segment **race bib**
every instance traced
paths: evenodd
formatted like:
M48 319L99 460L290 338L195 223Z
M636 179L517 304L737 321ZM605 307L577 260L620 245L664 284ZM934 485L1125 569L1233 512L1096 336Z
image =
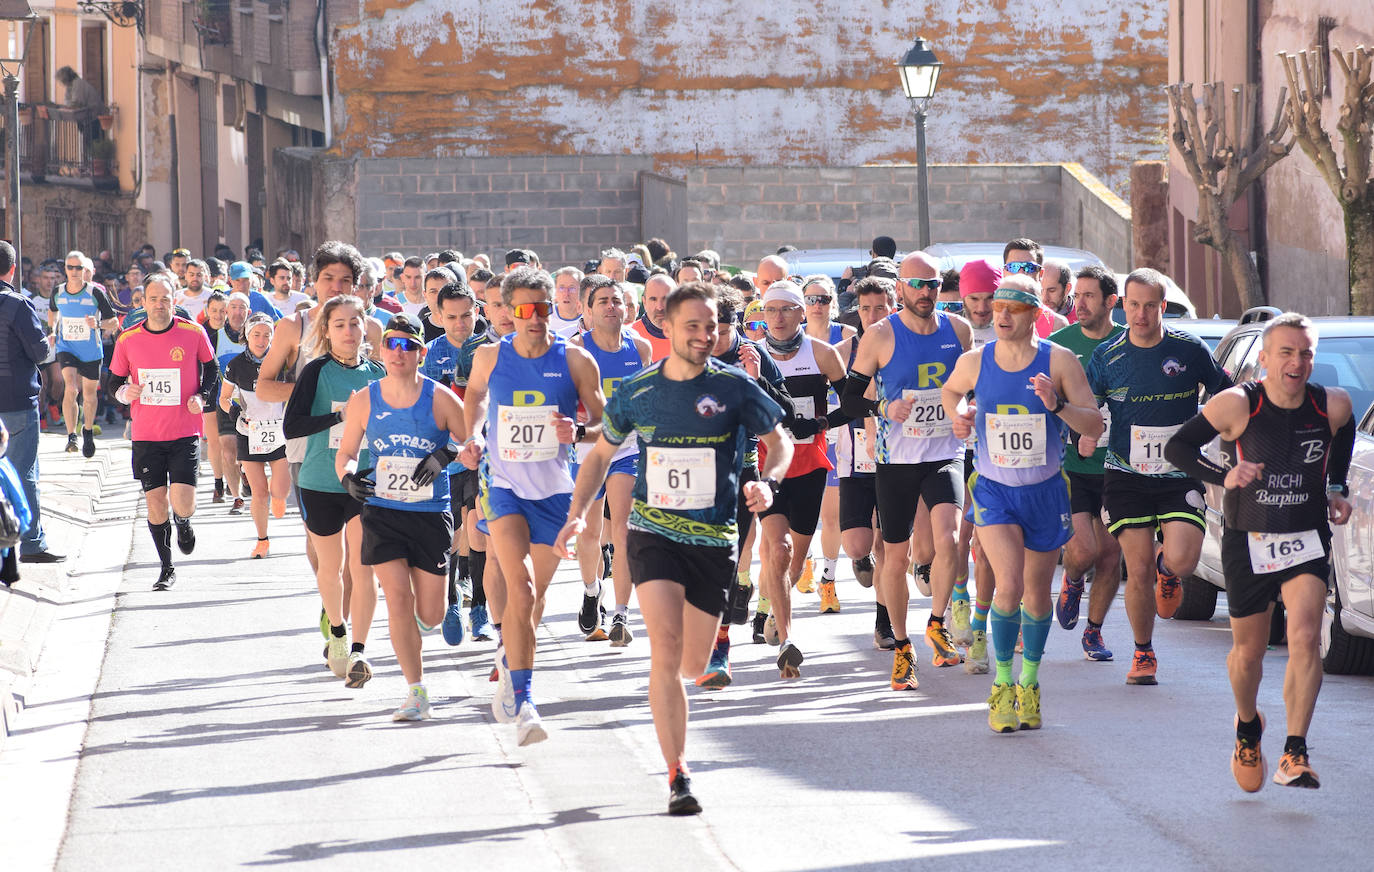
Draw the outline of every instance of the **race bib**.
M255 455L270 454L285 445L285 439L280 420L270 421L254 420L249 423L248 430L249 453Z
M941 398L942 391L939 387L923 390L903 390L902 398L913 402L910 414L902 426L902 435L909 438L932 439L952 436L952 425L946 415Z
M181 402L181 371L177 368L155 368L139 370L139 381L142 386L138 402L143 405L152 406L179 406Z
M344 424L342 421L330 427L328 434L329 441L328 446L330 450L336 450L339 448L344 430ZM331 402L331 412L341 412L346 406L346 401L344 402Z
M652 507L670 510L693 510L709 508L714 504L716 488L715 450L711 448L680 448L648 447L647 452L646 483L648 504Z
M1105 406L1100 409L1104 423L1104 429L1096 444L1096 448L1100 449L1106 447L1108 443L1112 420L1110 410Z
M1132 425L1129 454L1129 462L1134 471L1144 474L1160 474L1175 471L1175 467L1164 459L1164 446L1182 424L1169 426L1151 427Z
M61 338L65 341L72 342L83 342L89 340L91 333L90 326L84 317L63 317L60 321Z
M1248 532L1247 536L1251 565L1255 574L1266 574L1276 572L1311 561L1321 559L1325 553L1317 530L1308 530L1294 533L1274 533Z
M815 417L815 401L813 397L794 397L792 399L794 408L797 415L803 418L811 419ZM814 442L814 436L810 436L803 438L791 436L791 441L795 444L810 444Z
M552 418L559 408L551 405L520 407L501 405L497 412L499 459L510 462L534 462L555 459L558 455L559 443Z
M859 427L852 428L854 445L853 468L855 473L876 473L876 462L866 429Z
M412 474L420 461L416 458L396 456L375 457L375 494L380 498L398 502L411 503L421 502L433 497L433 483L427 486L421 486L414 481Z
M1024 415L987 413L985 423L988 453L993 465L1010 469L1032 468L1044 465L1046 461L1046 436L1045 419L1043 415Z

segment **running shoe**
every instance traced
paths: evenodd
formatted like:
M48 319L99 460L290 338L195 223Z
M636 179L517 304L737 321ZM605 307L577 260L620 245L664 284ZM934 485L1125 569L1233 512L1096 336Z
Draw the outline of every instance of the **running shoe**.
M176 576L174 566L167 565L162 568L158 578L154 584L152 589L155 591L165 591L170 589L176 584Z
M951 612L952 638L955 644L963 647L967 647L972 644L971 610L971 602L966 599L956 599L951 602Z
M909 643L894 650L890 687L896 691L918 690L919 684L917 675L918 665L912 648Z
M1084 630L1082 645L1085 659L1096 661L1109 661L1113 660L1113 654L1103 643L1100 629L1089 627Z
M990 695L987 701L988 709L988 723L992 731L999 733L1015 733L1020 727L1020 721L1016 709L1016 692L1011 685L994 684Z
M431 708L426 689L422 687L411 688L401 706L393 714L393 721L402 722L416 722L431 718Z
M284 498L270 497L270 513L273 518L280 519L284 517L286 512L286 501Z
M521 706L515 718L517 739L517 744L522 747L546 740L548 736L534 702L528 701Z
M752 624L752 640L754 644L765 644L765 636L764 632L767 616L757 612L754 616Z
M875 621L874 638L874 645L876 649L883 650L894 650L896 646L896 640L889 620L884 620L880 619Z
M244 512L245 502L241 497L235 497L231 506L228 512L229 515L240 515Z
M515 721L517 713L516 703L508 665L506 659L504 646L499 646L496 653L496 669L498 676L497 685L491 703L491 709L493 716L498 723L510 723Z
M608 635L611 647L624 647L630 644L634 637L628 625L627 614L618 613L612 616L611 628Z
M442 624L442 632L444 640L449 646L456 646L462 643L464 636L463 622L461 608L458 604L454 603L447 608Z
M347 636L335 637L331 635L327 647L327 659L329 667L336 677L345 677L348 665L350 648Z
M1076 625L1079 618L1081 597L1084 590L1084 583L1080 579L1076 584L1065 575L1055 606L1055 616L1061 627L1066 630L1072 630Z
M330 638L330 623L327 615L327 611L322 606L320 614L319 626L323 637L326 641Z
M931 564L913 564L911 570L912 575L917 589L922 596L929 597L932 595L932 590L930 577L931 569Z
M196 543L196 537L189 520L177 521L174 518L174 526L176 529L176 540L178 548L183 554L188 555L194 551Z
M975 629L972 633L972 642L969 647L968 654L964 664L966 674L984 674L988 673L990 666L986 635L986 631Z
M1231 760L1231 771L1238 785L1247 792L1257 792L1262 788L1267 772L1267 764L1262 753L1260 737L1250 738L1237 735L1235 739L1235 747ZM1237 715L1232 722L1238 727L1239 720ZM1262 731L1265 719L1260 715Z
M732 588L730 596L730 606L729 623L735 625L744 625L749 623L749 607L755 589L753 583L743 584L736 583Z
M441 629L443 621L438 625L427 625L421 621L417 613L414 617L415 623L419 632L422 637L433 634Z
M372 678L373 674L370 665L361 652L350 652L348 660L348 665L346 674L345 687L353 689L361 688Z
M101 435L102 431L101 425L98 423L94 423L91 428L95 436Z
M767 644L771 646L778 646L781 642L779 633L774 615L770 614L765 619L763 631L764 638Z
M821 580L820 585L820 614L838 614L841 610L841 605L836 592L836 582L832 580Z
M78 438L76 433L69 433L67 439L67 444L65 450L66 453L77 453L80 449L78 445Z
M781 648L777 660L777 665L779 669L781 678L786 679L800 678L800 665L804 660L804 656L797 646L789 640Z
M1126 679L1127 685L1157 685L1156 675L1157 661L1154 651L1143 651L1136 650L1133 655L1132 664Z
M483 603L471 607L469 614L469 625L471 637L474 641L490 641L495 628L490 623L487 606Z
M872 588L874 581L874 562L871 554L860 559L850 561L855 578L863 588Z
M600 589L596 595L584 593L582 604L578 616L578 626L581 633L585 636L589 636L598 626L598 608L600 604Z
M1161 544L1157 553L1156 563L1157 569L1157 582L1155 592L1156 610L1159 617L1165 619L1172 618L1176 613L1182 600L1181 589L1181 581L1178 576L1166 573L1163 569L1162 554L1163 548Z
M212 499L212 503L223 503L225 500L225 494L223 481L220 480L215 483Z
M605 628L605 621L607 613L605 607L598 604L597 609L597 623L594 629L585 635L585 641L594 642L604 641L609 638Z
M261 559L269 556L269 541L266 539L259 539L256 543L250 555L250 559Z
M602 578L607 579L611 578L613 573L613 544L607 543L602 545L601 549L602 563Z
M924 635L926 642L933 652L932 663L938 667L945 667L958 665L963 659L951 635L942 622L938 621L927 625Z
M1039 684L1024 686L1018 683L1015 687L1016 703L1016 709L1019 722L1019 730L1037 730L1041 728L1041 689Z
M802 572L795 585L797 591L804 594L809 594L814 592L814 562L812 558L806 556Z
M713 650L706 671L694 681L698 687L710 689L721 689L729 685L733 679L729 661L729 647L718 643Z
M1304 752L1300 753L1285 751L1280 760L1273 778L1273 782L1282 786L1316 789L1320 787L1319 778L1309 764L1308 755Z
M670 795L668 803L668 815L686 815L699 814L702 809L700 804L691 792L691 780L684 772L679 772L670 783Z
M82 449L82 453L85 458L92 458L95 453L95 449L94 434L93 430L84 430L82 434L83 440Z
M462 607L466 608L470 608L472 604L473 581L470 576L458 576L456 584L460 597ZM450 558L455 560L457 556Z
M240 482L241 494L245 497L251 498L252 494L250 481L249 483L246 473L241 473L240 478Z

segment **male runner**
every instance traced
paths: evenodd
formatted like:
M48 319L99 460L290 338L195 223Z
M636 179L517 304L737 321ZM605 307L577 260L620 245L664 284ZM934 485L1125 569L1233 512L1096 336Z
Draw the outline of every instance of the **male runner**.
M48 322L56 341L56 357L65 385L63 400L63 421L67 434L66 452L76 453L78 410L82 417L82 454L87 458L95 456L94 428L99 402L100 375L104 354L100 331L112 332L118 325L116 312L104 288L91 283L94 270L90 258L80 251L72 251L64 258L67 281L56 286L49 300Z
M747 374L709 357L718 337L713 286L693 282L672 291L666 303L665 333L671 344L669 357L622 381L607 411L602 437L582 463L566 523L556 539L558 551L567 555L569 543L585 530L587 510L606 475L619 445L634 433L642 446L627 544L630 567L651 644L650 705L661 750L669 770L669 814L696 814L702 809L692 792L684 753L689 706L682 680L702 673L726 605L736 563L738 478L750 435L757 435L768 451L763 480L745 485L745 500L752 511L766 511L792 452L778 425L782 411Z
M1323 676L1319 649L1330 568L1331 524L1347 524L1352 511L1347 482L1356 427L1350 397L1343 389L1310 383L1318 337L1311 320L1295 312L1269 320L1263 331L1259 363L1265 376L1218 393L1166 443L1166 456L1177 468L1224 489L1222 553L1233 639L1227 665L1236 705L1236 742L1230 767L1238 784L1249 793L1261 789L1267 770L1260 743L1265 720L1255 706L1274 602L1281 596L1285 608L1288 658L1283 690L1288 738L1273 782L1286 786L1319 788L1320 780L1310 765L1306 738ZM1205 458L1199 450L1220 433L1220 464Z
M631 323L631 327L650 343L652 350L652 359L659 360L667 356L669 344L663 331L663 322L665 318L667 296L677 286L672 278L664 273L651 276L645 283L642 300L640 301L641 315ZM603 269L607 262L603 260Z

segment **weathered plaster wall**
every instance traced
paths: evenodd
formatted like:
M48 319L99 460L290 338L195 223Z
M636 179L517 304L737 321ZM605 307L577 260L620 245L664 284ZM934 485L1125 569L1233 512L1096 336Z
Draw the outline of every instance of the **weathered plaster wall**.
M1063 165L1060 177L1061 189L1059 201L1060 226L1058 244L1089 250L1098 255L1114 271L1127 272L1135 266L1132 230L1132 210L1124 201L1076 163Z
M1022 0L1016 3L970 3L965 0L886 0L859 4L829 0L775 0L764 5L705 0L649 3L616 0L362 0L355 24L333 14L332 64L337 100L334 133L344 154L385 157L575 154L652 154L658 169L680 175L690 167L746 165L840 166L915 162L913 121L893 65L919 33L932 41L945 66L928 124L932 162L1078 161L1116 190L1127 181L1131 160L1162 156L1167 47L1165 3L1127 0Z

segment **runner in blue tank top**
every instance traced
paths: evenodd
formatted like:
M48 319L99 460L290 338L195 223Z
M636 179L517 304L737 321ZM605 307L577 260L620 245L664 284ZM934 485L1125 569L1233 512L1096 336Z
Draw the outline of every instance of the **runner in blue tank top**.
M609 638L612 647L624 647L634 638L628 624L628 608L632 588L625 547L639 452L637 441L632 435L623 442L615 454L604 486L598 493L588 515L588 526L577 554L585 590L579 615L579 628L589 642ZM621 382L650 363L652 352L650 342L626 327L626 293L622 286L605 276L597 274L584 277L581 286L583 320L593 328L576 336L571 342L584 348L597 363L604 395L609 402ZM602 587L597 577L602 567L602 552L596 543L613 545L611 576L615 602L609 634L602 626L606 609L601 605ZM609 499L610 530L603 528L604 506Z
M55 288L49 301L48 323L56 340L56 357L65 385L63 401L63 420L68 438L66 452L73 453L78 451L76 429L79 411L83 420L81 451L86 458L94 457L94 424L98 408L100 371L103 361L101 330L112 332L119 325L115 310L104 288L92 283L93 265L90 259L80 251L72 251L65 259L66 281Z
M998 579L990 620L997 672L989 700L988 726L1001 733L1041 727L1039 670L1051 619L1051 584L1061 546L1071 537L1071 522L1067 479L1059 466L1064 449L1063 425L1096 441L1104 426L1077 355L1065 348L1038 340L1034 329L1039 310L1040 285L1024 275L1003 276L992 299L997 340L962 355L943 387L943 405L959 440L976 430L978 454L969 484L971 511L982 546ZM1012 664L1018 633L1024 633L1022 672L1013 690ZM975 403L962 412L959 407L970 390L975 391Z
M556 336L549 327L554 287L550 274L534 267L517 267L504 277L500 297L512 316L516 332L494 344L485 345L475 351L465 399L465 415L470 435L461 455L466 467L482 469L479 503L484 519L476 527L489 533L506 584L501 646L497 650L498 687L492 702L493 715L501 722L516 721L518 744L526 745L548 737L530 695L536 628L542 614L545 593L560 560L552 547L566 515L573 484L569 468L569 445L599 437L604 403L596 364L588 353ZM575 422L579 401L589 417L585 425ZM488 432L484 435L478 425L485 420Z
M444 584L453 525L446 468L457 455L448 443L462 444L467 434L461 403L453 392L418 372L425 353L422 330L416 318L397 313L384 331L382 357L388 374L352 395L345 409L343 434L335 459L335 472L352 497L362 500L362 563L373 568L386 596L390 639L409 688L403 703L392 716L396 721L417 721L430 717L430 703L423 681L421 632L431 632L442 622L445 609ZM358 457L364 438L372 467L358 470Z

